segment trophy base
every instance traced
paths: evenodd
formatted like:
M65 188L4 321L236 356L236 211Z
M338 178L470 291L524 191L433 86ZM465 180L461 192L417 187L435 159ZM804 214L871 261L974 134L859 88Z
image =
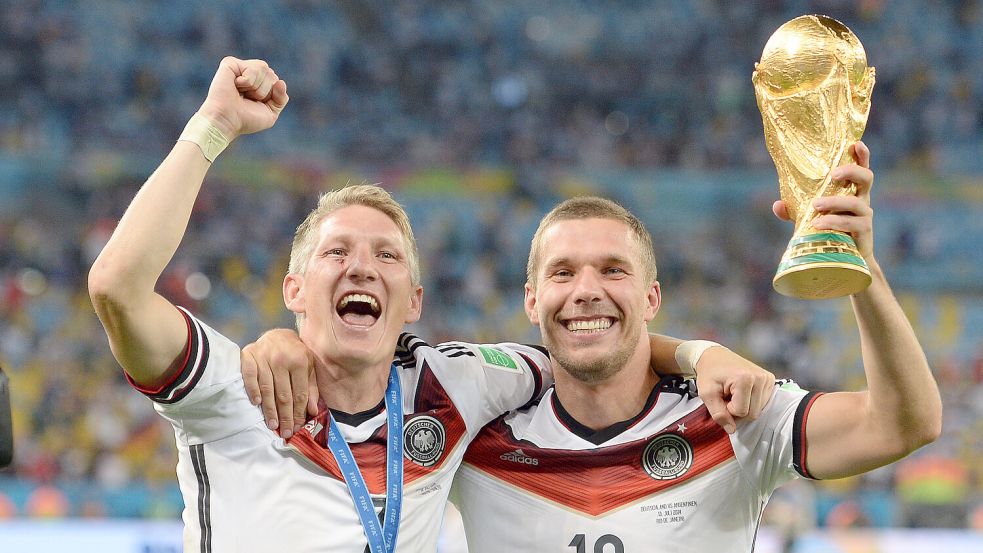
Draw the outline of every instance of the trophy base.
M836 232L823 232L793 238L773 280L773 287L781 294L802 299L827 299L840 297L864 291L871 281L870 271L860 255L852 238L848 235Z

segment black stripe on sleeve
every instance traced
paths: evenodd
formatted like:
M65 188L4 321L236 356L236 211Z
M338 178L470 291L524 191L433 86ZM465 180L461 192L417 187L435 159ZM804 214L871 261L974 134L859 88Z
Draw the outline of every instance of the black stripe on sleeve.
M189 344L190 352L186 366L182 372L181 377L177 379L170 385L160 392L150 397L155 401L162 404L170 404L178 402L189 394L200 380L203 375L208 362L210 349L208 339L202 326L197 320L191 317Z
M540 367L527 356L525 354L519 353L520 356L530 368L534 381L534 388L531 398L519 409L526 409L541 398L543 391L543 379Z
M408 345L409 341L413 339L413 335L406 332L402 332L399 336L397 340L397 350L404 350L408 349Z
M816 479L809 472L807 467L806 456L808 445L806 439L806 428L809 412L815 400L823 394L819 392L808 392L800 401L796 409L793 422L792 433L793 459L793 467L802 477L810 479Z
M401 368L406 369L410 369L415 367L415 358L410 354L406 353L402 353L397 355L394 359Z
M416 350L420 347L429 345L427 343L415 335L408 332L404 332L400 336L397 342L397 350L403 350L411 354L414 354Z
M204 444L198 444L189 447L191 459L198 483L198 514L200 529L200 553L211 553L211 531L210 508L210 486L207 474L204 455Z
M409 369L416 366L416 361L415 352L420 347L427 344L413 334L406 332L402 332L398 338L394 358L401 367Z
M184 397L190 391L200 378L202 369L207 361L207 353L208 349L207 340L199 323L184 308L178 307L178 311L183 317L187 326L188 336L183 353L182 364L174 370L174 374L165 382L155 387L148 387L137 384L126 374L127 381L136 389L152 400L159 403L174 403Z

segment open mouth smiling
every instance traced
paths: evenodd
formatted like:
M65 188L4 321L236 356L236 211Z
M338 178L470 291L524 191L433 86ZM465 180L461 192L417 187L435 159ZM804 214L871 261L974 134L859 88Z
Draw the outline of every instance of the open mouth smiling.
M360 326L370 326L378 319L381 313L381 309L377 299L367 294L359 293L350 293L343 296L336 306L337 313L343 321L351 325Z

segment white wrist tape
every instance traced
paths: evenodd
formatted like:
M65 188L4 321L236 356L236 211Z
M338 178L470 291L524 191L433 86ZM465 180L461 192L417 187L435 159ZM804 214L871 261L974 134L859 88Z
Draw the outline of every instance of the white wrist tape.
M230 141L224 134L215 127L213 123L201 114L196 112L190 119L178 140L181 141L188 141L198 145L206 159L211 162L227 147Z
M691 373L696 373L696 366L705 351L711 347L720 346L718 343L705 340L691 340L683 342L677 346L674 355L679 369Z

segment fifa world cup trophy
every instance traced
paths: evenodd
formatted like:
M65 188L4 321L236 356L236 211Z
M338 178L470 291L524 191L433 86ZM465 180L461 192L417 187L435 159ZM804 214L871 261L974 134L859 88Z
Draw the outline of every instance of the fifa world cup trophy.
M841 22L825 16L808 15L796 18L782 25L769 39L752 76L757 101L762 117L767 147L776 167L782 197L795 224L795 231L773 280L774 288L782 294L805 299L834 298L863 291L871 281L870 273L851 236L840 232L814 229L810 224L817 214L811 204L813 199L822 196L856 194L855 185L842 185L831 182L830 173L834 168L853 162L848 148L862 136L869 112L871 93L875 78L874 68L868 67L863 46L854 34Z

